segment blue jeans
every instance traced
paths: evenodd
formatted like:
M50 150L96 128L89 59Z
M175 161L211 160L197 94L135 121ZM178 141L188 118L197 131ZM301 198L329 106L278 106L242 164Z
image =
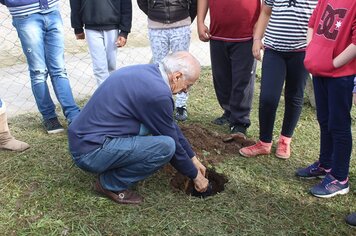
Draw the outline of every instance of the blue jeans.
M69 122L79 113L79 109L74 100L64 64L64 48L63 25L59 10L56 9L45 14L38 13L24 16L13 17L13 24L16 29L21 42L23 51L27 59L30 74L32 90L39 110L45 120L56 117L55 109L55 105L52 100L49 91L47 83L47 78L49 73L55 94L63 110L65 116Z
M317 118L320 128L320 155L319 159L322 167L327 169L332 168L331 173L334 177L340 181L344 180L348 177L352 146L351 121L351 117L350 113L352 106L352 93L354 85L354 75L344 77L336 78L318 77L314 76L313 81L317 113Z
M104 189L115 191L125 190L137 182L146 178L170 161L175 152L175 142L171 137L165 136L134 136L130 137L107 138L101 147L89 153L76 157L72 157L77 166L86 171L99 174L100 182Z

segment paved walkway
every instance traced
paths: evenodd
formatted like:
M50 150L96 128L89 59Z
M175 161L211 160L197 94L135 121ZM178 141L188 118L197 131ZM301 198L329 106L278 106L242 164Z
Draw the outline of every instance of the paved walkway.
M9 117L29 112L38 112L32 92L28 73L27 64L22 64L0 69L1 86L0 87L0 97L6 102L8 115ZM89 96L96 90L96 82L92 72L91 58L87 52L82 54L66 55L66 65L73 92L76 99L81 99ZM149 47L138 47L136 48L125 48L119 49L117 61L118 63L118 68L128 65L148 63L151 57L151 52ZM196 42L192 42L190 49L190 51L201 63L204 67L210 65L210 59L208 43ZM50 88L52 97L57 105L58 103L55 97L50 82L48 84Z

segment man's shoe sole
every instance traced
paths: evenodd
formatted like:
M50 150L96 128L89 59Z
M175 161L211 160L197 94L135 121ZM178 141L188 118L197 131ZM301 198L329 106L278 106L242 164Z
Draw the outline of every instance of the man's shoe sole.
M55 134L59 133L64 132L64 128L60 128L62 129L57 129L48 131L47 129L47 132L49 134Z

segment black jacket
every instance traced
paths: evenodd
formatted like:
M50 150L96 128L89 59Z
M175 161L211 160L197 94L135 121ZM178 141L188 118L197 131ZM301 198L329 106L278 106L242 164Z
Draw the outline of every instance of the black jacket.
M132 18L132 5L131 0L70 0L71 14L71 24L74 29L75 34L83 33L83 26L87 29L98 30L106 30L117 29L121 30L120 35L126 37L131 30Z
M138 5L141 10L147 15L149 19L159 22L169 24L186 18L189 16L191 17L192 23L197 13L197 0L137 0Z

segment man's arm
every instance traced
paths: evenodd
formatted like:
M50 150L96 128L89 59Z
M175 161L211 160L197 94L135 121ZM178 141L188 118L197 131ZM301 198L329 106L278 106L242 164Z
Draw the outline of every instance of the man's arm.
M198 0L197 5L197 28L200 41L207 42L209 41L211 36L209 30L209 29L204 23L208 9L208 0Z
M175 122L173 118L174 102L172 97L166 96L160 96L156 97L150 101L144 106L145 108L142 112L143 116L141 118L141 122L151 131L152 135L163 135L168 136L174 139L176 144L176 150L175 155L171 158L171 163L179 172L188 177L192 179L196 178L198 171L194 165L191 159L195 154L189 144L184 147L181 145L188 143L180 140L185 139L180 130Z

